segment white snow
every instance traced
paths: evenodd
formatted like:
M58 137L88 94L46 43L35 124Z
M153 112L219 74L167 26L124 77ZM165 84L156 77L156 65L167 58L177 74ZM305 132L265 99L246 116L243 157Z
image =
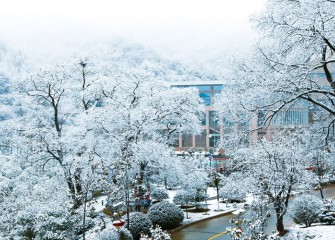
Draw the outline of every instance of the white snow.
M292 240L303 240L307 239L326 240L330 240L335 239L335 226L333 225L312 225L312 226L308 228L299 226L293 226L287 230L290 232L281 238L283 239Z

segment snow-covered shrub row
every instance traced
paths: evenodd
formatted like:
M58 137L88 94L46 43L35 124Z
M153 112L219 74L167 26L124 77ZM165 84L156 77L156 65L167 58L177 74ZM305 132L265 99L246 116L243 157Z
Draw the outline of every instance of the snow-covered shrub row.
M129 213L129 230L131 233L134 239L135 240L141 239L140 238L142 233L143 234L148 234L150 231L151 226L152 228L152 223L150 219L147 215L140 212L133 212ZM127 218L125 218L125 226L127 226Z
M150 194L152 199L156 200L157 201L161 201L165 199L168 199L169 198L167 190L163 189L155 188L157 189L153 189Z
M148 212L148 215L154 225L158 224L160 226L164 229L170 229L176 227L183 221L184 217L183 211L176 205L172 203L166 202L168 201L165 201L158 203L151 206Z
M290 216L295 223L300 224L304 224L307 226L305 227L310 227L312 223L318 220L318 217L321 212L321 210L323 207L323 203L320 199L313 195L306 195L308 194L299 196L293 200L289 208L289 212Z
M130 232L125 228L121 228L120 230L114 229L116 228L112 228L110 229L106 229L100 232L99 235L98 239L101 240L133 240L133 238Z
M139 239L141 240L171 240L171 238L169 234L166 231L162 230L157 224L156 228L151 228L150 231L150 237L147 235L141 235L143 236Z

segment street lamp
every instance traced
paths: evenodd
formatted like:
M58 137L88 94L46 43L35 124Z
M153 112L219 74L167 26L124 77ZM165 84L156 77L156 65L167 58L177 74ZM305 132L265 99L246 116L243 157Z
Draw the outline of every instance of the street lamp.
M217 201L218 209L216 211L220 212L221 210L220 211L219 198L219 185L220 179L217 173L215 171L214 175L215 173L214 178L214 184L216 188L217 192Z
M209 154L210 164L210 168L212 168L212 163L214 150L211 146L209 149Z

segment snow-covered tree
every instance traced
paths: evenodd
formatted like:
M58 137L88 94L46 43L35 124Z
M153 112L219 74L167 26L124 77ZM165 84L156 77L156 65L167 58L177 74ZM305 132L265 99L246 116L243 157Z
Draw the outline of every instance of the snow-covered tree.
M228 184L222 187L219 192L219 195L221 199L226 201L229 202L242 202L246 196L246 192L242 189L238 188L240 187L240 184L235 182L232 184Z
M258 43L250 54L245 54L240 58L236 58L231 65L231 74L227 74L225 90L222 95L221 102L217 101L225 115L235 121L246 122L257 117L257 114L264 114L264 119L259 122L259 127L267 126L271 123L283 125L287 124L292 125L297 124L285 118L283 113L293 108L299 109L308 107L312 111L314 123L318 123L317 132L322 135L325 145L330 148L334 141L335 113L335 106L334 102L335 94L334 65L335 40L334 29L335 23L331 20L334 18L335 2L327 0L268 0L263 12L253 18L253 23L261 35Z
M115 160L111 175L113 183L116 187L112 189L111 194L115 201L125 201L130 195L125 191L126 181L130 177L129 170L133 168L139 168L141 176L148 170L155 166L155 162L162 162L169 157L170 152L164 145L170 143L172 134L181 131L197 131L199 124L199 118L202 110L201 101L195 89L183 89L171 88L167 83L155 78L146 72L142 71L126 75L121 74L117 75L111 71L106 71L104 81L100 84L103 86L102 91L104 98L103 108L97 109L92 116L93 124L100 127L101 131L100 138L109 139L114 149L113 159ZM109 81L112 77L113 81ZM162 152L158 151L160 148Z
M85 240L85 231L91 226L88 214L90 202L95 191L109 192L115 203L121 201L129 203L130 183L137 174L141 175L142 179L149 182L153 180L165 180L170 185L176 185L178 169L175 156L168 145L173 142L172 135L181 132L197 132L203 109L196 89L185 89L173 88L152 71L143 70L137 66L133 68L129 65L113 67L101 56L96 55L90 60L74 60L55 66L30 67L24 76L17 75L12 84L13 92L16 96L11 108L7 108L15 118L8 117L5 124L1 125L1 142L6 142L14 151L15 157L8 159L7 165L14 169L16 163L20 168L14 177L8 177L6 171L2 168L0 187L2 202L1 208L5 209L5 204L10 203L3 220L7 233L18 229L9 230L10 223L14 223L20 219L11 213L12 209L21 208L24 219L30 219L30 225L20 218L23 226L34 234L40 229L40 235L48 225L57 232L57 226L69 221L70 230L62 230L65 237L71 238L76 234L81 234ZM18 187L22 182L23 176L18 176L20 172L27 174L36 173L31 182L27 181L29 188L41 188L43 181L49 184L54 191L32 192L21 197L28 200L20 202L12 201ZM60 216L54 226L46 221L44 227L39 227L41 218L30 217L44 214L51 217ZM53 212L43 207L38 211L37 203L45 204L37 198L50 199ZM7 91L8 85L0 75L0 87ZM14 188L5 187L9 180ZM28 202L26 206L21 206L22 202ZM75 219L67 220L67 215Z
M156 189L153 189L150 193L151 198L156 200L157 201L161 201L169 198L167 190L159 188L154 188Z
M1 215L0 238L4 238L11 237L21 239L29 238L44 239L57 239L61 240L65 239L74 238L81 230L81 226L82 219L81 215L75 215L71 214L71 206L67 192L64 188L64 180L59 172L57 168L52 168L53 172L44 172L37 167L23 161L9 158L5 160L0 159L0 205Z
M72 200L73 209L80 207L83 202L85 177L90 176L92 172L103 171L100 161L101 160L96 153L97 143L94 139L95 132L84 122L89 114L88 110L96 105L98 96L95 92L93 80L86 68L87 66L85 62L81 62L76 64L59 66L41 70L29 76L27 80L18 82L20 92L24 94L19 106L23 114L18 120L13 120L16 135L14 139L20 150L19 155L23 157L26 156L28 161L40 166L42 169L46 169L50 166L57 166L62 173Z
M306 227L310 227L312 223L316 222L317 221L323 207L323 203L320 199L313 195L308 195L304 194L300 196L299 196L294 199L290 205L289 210L289 214L295 223L300 224L305 224Z
M283 217L287 210L287 207L290 199L290 195L295 188L302 186L306 189L311 189L310 181L313 180L313 176L306 169L306 163L304 157L308 149L305 149L306 144L302 133L293 132L293 133L286 132L284 135L277 134L273 141L268 141L264 139L258 141L254 143L248 148L241 149L235 153L232 158L233 162L231 166L233 170L239 172L242 176L249 177L253 180L249 182L250 186L257 194L266 196L273 205L276 214L277 226L277 231L282 235L284 231Z
M189 203L197 208L197 209L204 208L204 203L207 199L208 197L207 190L210 183L210 180L207 172L205 169L197 168L192 170L192 172L188 170L184 176L183 180L180 184L181 189L187 191L187 198L184 198L184 200L189 199L189 197L191 197L191 201Z

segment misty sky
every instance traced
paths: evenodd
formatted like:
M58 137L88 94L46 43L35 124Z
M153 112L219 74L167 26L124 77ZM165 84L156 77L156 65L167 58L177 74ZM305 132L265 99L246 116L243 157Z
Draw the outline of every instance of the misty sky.
M191 62L201 62L207 59L216 58L249 47L256 35L251 29L248 22L250 14L261 11L266 0L153 0L59 0L1 0L0 17L0 41L5 42L9 47L24 49L28 56L41 60L46 59L50 61L55 58L61 58L86 44L92 44L116 38L120 38L139 43L152 48L163 56Z

